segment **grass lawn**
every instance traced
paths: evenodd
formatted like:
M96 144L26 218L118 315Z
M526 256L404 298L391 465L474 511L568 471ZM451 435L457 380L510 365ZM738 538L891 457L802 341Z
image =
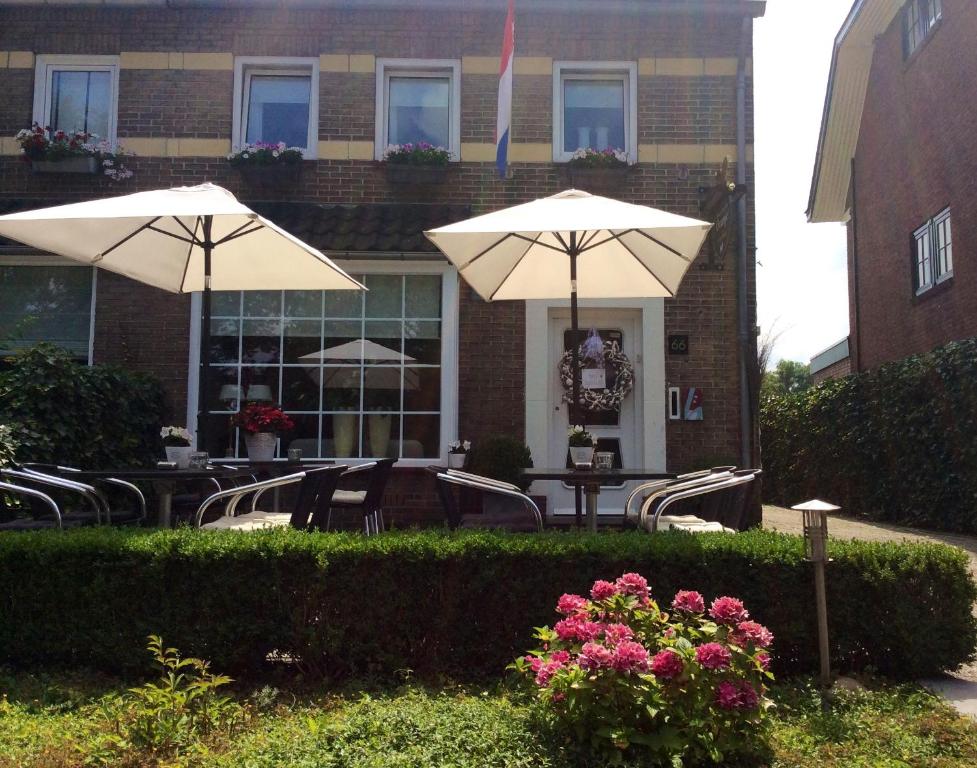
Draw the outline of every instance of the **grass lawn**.
M97 745L114 729L108 714L124 687L112 680L81 676L38 676L0 672L0 768L56 767L89 765L150 766L345 768L471 767L496 766L552 768L589 764L543 724L537 711L518 695L503 690L407 687L383 692L346 688L341 693L309 692L295 693L267 688L237 697L246 707L234 734L218 733L192 745L179 761L161 761L146 752L107 756ZM768 736L769 756L749 761L750 766L840 768L922 766L945 768L977 765L977 727L919 688L876 682L864 693L842 694L829 713L822 713L817 693L807 679L778 684L773 693L777 706Z

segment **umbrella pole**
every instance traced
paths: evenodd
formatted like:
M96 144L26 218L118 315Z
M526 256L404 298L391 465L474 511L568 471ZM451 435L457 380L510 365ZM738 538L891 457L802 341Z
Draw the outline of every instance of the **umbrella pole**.
M197 424L197 450L206 450L206 433L207 395L209 391L209 375L210 371L209 360L211 325L211 259L213 247L212 232L213 216L207 215L202 218L204 269L204 288L202 296L202 324L200 338L200 361Z
M577 244L577 233L571 230L569 251L571 288L570 295L571 325L572 385L572 400L569 411L571 424L581 423L579 407L580 384L578 326L577 271L577 257L579 252ZM578 485L575 489L575 523L578 530L582 527L582 496L581 489Z

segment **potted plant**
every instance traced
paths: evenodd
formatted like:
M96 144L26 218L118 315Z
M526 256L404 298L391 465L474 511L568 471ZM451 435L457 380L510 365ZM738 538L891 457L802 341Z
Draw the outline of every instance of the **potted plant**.
M389 182L397 184L432 184L441 183L445 178L451 155L446 148L423 142L398 145L389 145L383 153L383 162Z
M184 427L166 426L161 429L160 433L165 451L167 461L175 463L178 469L187 469L192 451L190 432Z
M30 129L23 129L16 134L15 139L20 144L24 161L29 163L34 173L49 173L102 174L114 181L121 181L132 177L134 173L118 158L130 154L119 145L113 148L109 142L100 139L97 135L79 131L70 133L60 130L53 131L34 122Z
M226 156L230 164L238 171L245 182L261 185L295 183L299 180L304 157L302 148L288 147L284 142L272 143L258 142L254 144L247 144Z
M517 486L521 491L526 491L530 484L523 476L523 470L533 466L530 449L521 441L506 435L490 436L479 442L476 448L470 450L467 467L470 472ZM468 499L467 507L470 512L476 503L475 510L490 514L504 514L524 509L522 504L519 500L494 494L485 494L482 499ZM460 500L462 505L466 506L466 498L464 493Z
M568 428L568 441L572 464L577 468L586 468L592 465L595 447L595 438L583 426L575 425Z
M293 429L294 423L279 407L265 403L247 402L240 412L232 417L232 424L243 430L248 456L252 461L271 461L274 457L278 433Z
M449 450L448 459L449 467L457 469L462 469L465 465L471 446L471 442L467 440L461 441L457 440L449 443Z
M590 148L581 148L574 152L567 164L571 185L579 189L595 189L600 190L613 189L620 183L631 168L627 154L620 148L610 148L598 150Z

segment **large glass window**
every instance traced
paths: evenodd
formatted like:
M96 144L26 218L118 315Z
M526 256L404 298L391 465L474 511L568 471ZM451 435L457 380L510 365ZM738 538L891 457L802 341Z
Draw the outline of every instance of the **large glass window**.
M5 354L42 342L49 342L64 348L80 361L88 363L92 314L93 270L85 267L67 266L0 265L0 352Z
M609 150L621 150L632 160L636 158L635 68L629 63L615 63L557 62L554 73L554 160L567 161L579 149Z
M913 248L914 286L917 294L923 293L934 285L951 277L953 270L952 247L952 234L950 209L945 209L913 233Z
M34 121L53 129L67 132L84 131L110 141L115 140L118 73L117 59L112 57L38 56L36 71Z
M380 159L387 146L423 142L447 149L456 160L460 153L460 137L459 71L457 61L426 61L379 59L377 66L377 87L378 91L376 136L377 158Z
M346 291L272 291L216 293L213 305L210 390L207 404L211 455L245 456L241 438L228 422L242 399L277 402L295 423L295 429L280 441L279 452L299 447L306 458L366 458L429 459L439 457L442 410L441 372L442 360L442 277L437 274L373 274L356 276L370 289L365 293Z
M235 110L232 142L235 148L248 144L284 142L287 146L302 149L307 159L315 156L318 140L318 60L237 58L235 65Z

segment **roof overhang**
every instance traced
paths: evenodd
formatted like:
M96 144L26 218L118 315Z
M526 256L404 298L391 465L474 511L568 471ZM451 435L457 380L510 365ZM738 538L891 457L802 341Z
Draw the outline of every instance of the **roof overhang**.
M807 212L808 220L813 223L846 221L849 214L848 194L851 175L851 164L857 145L862 114L874 52L875 39L885 31L901 8L902 0L856 0L835 40Z
M225 8L269 7L284 8L347 8L354 4L357 8L425 8L458 9L460 3L464 10L498 10L500 0L362 0L312 0L0 0L0 5L25 6L61 5L114 7ZM706 12L716 14L759 17L764 15L766 2L762 0L603 0L599 7L600 13ZM595 10L594 0L529 0L524 4L528 10Z

